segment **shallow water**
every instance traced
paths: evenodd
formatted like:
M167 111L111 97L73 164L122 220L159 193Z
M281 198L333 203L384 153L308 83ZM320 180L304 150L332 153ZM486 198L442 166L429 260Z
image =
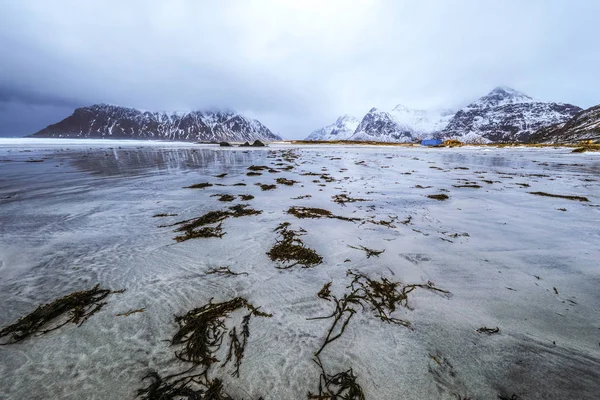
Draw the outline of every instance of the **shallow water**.
M251 319L251 334L238 378L231 377L231 369L216 367L213 374L224 380L227 391L235 398L300 399L317 390L319 371L312 360L331 322L306 319L331 313L331 304L315 296L324 284L333 280L332 292L341 295L349 283L347 269L407 283L432 283L451 292L450 298L427 291L414 291L409 299L410 309L398 309L394 315L412 322L413 330L379 321L369 310L359 310L342 337L325 348L321 357L328 371L337 372L352 368L368 399L455 399L459 396L493 400L500 394L526 399L597 399L600 388L600 249L600 155L596 153L571 154L569 149L436 149L352 146L272 146L262 149L243 149L176 143L20 140L0 142L0 324L1 328L57 297L95 285L128 291L108 298L108 304L80 327L66 326L54 332L0 348L0 398L132 399L150 369L165 373L182 370L167 342L177 328L172 316L209 302L243 296L274 317ZM240 203L221 203L211 194L254 194L248 203L263 214L223 221L224 238L196 239L176 244L172 227L158 227ZM324 257L324 263L310 269L277 270L266 254L279 237L273 230L284 220L307 231L301 240ZM284 212L292 205L324 208L342 216L379 220L412 218L408 224L394 223L395 227L328 219L298 219ZM293 170L247 177L248 165L276 166L283 150L291 149L298 155ZM254 183L272 183L281 176L300 183L264 192ZM249 275L227 277L204 274L209 268L224 266ZM587 197L590 202L535 196L537 191ZM342 193L368 201L339 205L331 196ZM369 257L348 245L385 250L379 257ZM482 326L501 328L498 335L483 335L475 331ZM182 186L211 181L215 186L193 191ZM328 173L337 181L326 182L305 172ZM445 192L450 200L436 201L425 196ZM144 307L147 311L124 317L115 314ZM482 188L456 188L471 181ZM152 218L159 213L174 213L176 217ZM307 193L311 198L291 200Z

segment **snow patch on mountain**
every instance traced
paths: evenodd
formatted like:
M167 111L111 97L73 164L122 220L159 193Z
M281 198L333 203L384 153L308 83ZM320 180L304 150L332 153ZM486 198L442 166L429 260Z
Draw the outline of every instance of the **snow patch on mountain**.
M305 140L321 141L346 140L350 138L354 133L360 122L357 118L346 114L346 115L339 117L334 123L314 131Z

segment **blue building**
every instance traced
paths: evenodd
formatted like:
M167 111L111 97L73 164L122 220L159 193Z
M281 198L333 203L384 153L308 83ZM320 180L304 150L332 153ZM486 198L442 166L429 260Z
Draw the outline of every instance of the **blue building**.
M442 140L438 139L431 139L427 140L422 140L421 145L424 146L437 146L442 144Z

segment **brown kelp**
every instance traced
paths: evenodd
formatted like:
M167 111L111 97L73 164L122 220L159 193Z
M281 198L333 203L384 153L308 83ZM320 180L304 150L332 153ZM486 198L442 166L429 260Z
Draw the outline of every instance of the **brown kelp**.
M335 215L329 211L324 209L311 207L295 206L291 206L287 211L287 213L293 215L298 218L303 219L308 218L313 219L324 218L337 219L347 221L357 221L361 219L357 218L351 218Z
M34 334L41 335L56 330L70 322L79 326L85 322L90 317L102 309L107 303L102 301L109 295L115 293L121 293L125 290L114 291L100 288L98 284L89 290L77 291L55 300L50 303L38 306L33 312L21 318L16 322L0 330L0 338L9 337L7 342L1 344L11 344L19 342Z
M371 310L374 316L385 322L407 327L411 327L410 322L390 315L400 306L410 309L408 302L408 295L417 288L428 289L444 295L450 295L446 290L438 288L431 282L424 284L409 284L405 285L400 282L393 282L384 277L379 280L373 280L363 274L349 270L346 274L352 278L351 284L347 286L348 292L339 298L330 292L331 282L326 284L318 294L319 298L335 303L335 309L329 316L310 318L308 319L334 319L321 346L316 353L317 357L327 345L341 336L359 306L363 309L367 308Z
M226 210L211 211L199 217L177 222L168 226L179 226L174 232L183 232L184 234L174 238L177 242L181 242L195 238L205 238L214 237L221 238L224 234L221 222L230 217L238 218L239 217L262 214L262 211L253 209L246 204L240 204L230 207ZM218 224L215 226L208 226L208 225Z
M369 258L374 257L372 256L378 257L383 253L385 252L385 248L384 250L377 250L371 249L361 245L357 247L349 245L348 246L348 247L353 249L362 250L366 253L368 259Z
M245 299L241 297L237 297L230 300L214 304L211 299L208 304L193 309L183 315L174 317L179 327L170 343L180 349L175 351L175 355L178 359L192 366L180 373L162 377L156 372L151 372L142 379L151 381L146 387L138 390L138 396L145 400L173 400L177 399L200 400L234 400L224 389L222 381L218 378L210 379L209 374L210 367L220 361L216 357L216 353L221 347L228 332L229 344L227 356L222 366L232 361L234 365L233 376L238 376L245 349L250 335L249 324L251 316L269 317L272 315L260 311ZM229 330L225 324L225 319L229 317L231 313L244 309L249 312L241 318L240 334L235 326Z
M305 246L300 237L305 232L303 229L296 231L289 229L290 223L286 222L279 225L275 230L280 233L281 237L267 254L271 260L280 263L279 269L288 269L300 264L304 268L310 268L322 263L322 257L312 249Z
M319 381L318 393L316 394L309 392L308 397L309 400L364 400L365 396L360 385L356 382L357 378L351 369L331 375L326 372L318 356L315 360L315 362L321 370Z

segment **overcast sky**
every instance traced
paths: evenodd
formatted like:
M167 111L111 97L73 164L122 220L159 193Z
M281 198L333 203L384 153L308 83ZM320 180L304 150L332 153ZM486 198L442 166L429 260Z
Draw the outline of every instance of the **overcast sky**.
M0 0L0 136L18 136L32 133L71 114L75 107L101 102L152 110L191 110L212 107L233 108L257 119L285 138L301 138L345 113L361 118L373 105L387 110L400 103L417 109L458 108L503 84L539 99L572 103L585 108L600 103L600 47L598 23L600 0L526 0L354 1L348 0L238 1L164 0L123 1L93 0L53 1Z

